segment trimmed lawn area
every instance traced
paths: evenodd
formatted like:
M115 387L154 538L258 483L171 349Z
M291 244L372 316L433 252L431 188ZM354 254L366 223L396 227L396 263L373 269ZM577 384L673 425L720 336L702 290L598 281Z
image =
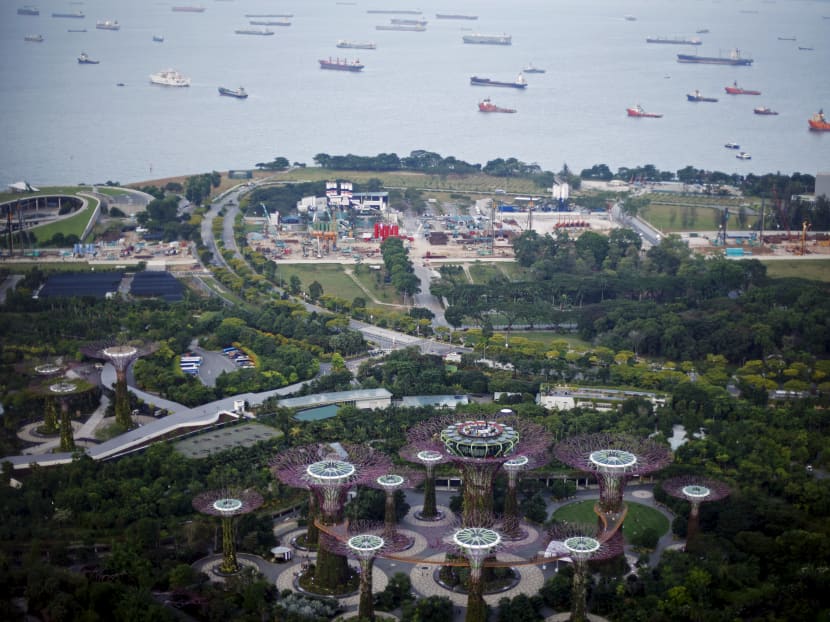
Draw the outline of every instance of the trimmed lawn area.
M709 231L716 230L720 222L721 214L720 210L703 205L672 205L653 203L644 210L642 215L644 219L660 230L667 232L680 231ZM738 207L729 206L730 216L728 224L729 229L750 229L755 223L758 217L747 215L743 227L738 224Z
M473 279L474 284L486 284L495 277L504 277L505 275L496 264L477 262L469 266L469 272Z
M89 222L89 220L98 203L96 199L85 197L88 202L86 208L78 211L73 215L45 225L40 226L36 226L31 229L38 241L42 243L48 242L56 233L60 232L67 236L73 234L80 238Z
M628 512L623 527L623 533L627 541L634 539L645 530L651 528L662 536L670 530L669 520L658 511L652 508L638 503L627 502ZM553 513L552 518L557 520L592 525L597 522L597 517L593 510L596 499L576 502L562 507Z
M366 265L356 265L353 270L353 275L371 294L375 298L380 302L399 305L403 304L403 300L392 286L388 284L378 283L378 275L383 271L373 269ZM366 297L366 293L358 289L356 295ZM373 301L368 298L367 302L370 306ZM348 279L350 284L354 282L350 279Z
M510 331L508 342L516 338L521 338L528 341L551 344L555 342L565 342L574 349L583 350L592 348L591 343L587 342L572 334L565 334L554 331ZM507 331L501 330L498 333L508 335Z
M772 278L785 278L794 277L825 282L830 282L830 258L825 259L802 259L761 261L767 267L767 275Z
M277 262L277 280L284 279L286 288L292 276L296 275L300 278L303 290L307 290L309 285L316 280L323 288L323 293L343 298L350 301L356 296L363 295L357 286L344 273L342 264L290 264Z

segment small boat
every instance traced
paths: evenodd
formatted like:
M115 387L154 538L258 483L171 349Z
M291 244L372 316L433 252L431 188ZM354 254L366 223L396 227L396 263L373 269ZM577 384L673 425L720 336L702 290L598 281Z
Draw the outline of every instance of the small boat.
M523 70L524 73L539 74L543 74L547 71L544 69L535 67L531 62Z
M117 20L99 20L96 24L96 29L109 30L113 30L115 31L120 30L120 25Z
M633 107L627 108L627 114L629 117L648 118L662 118L663 115L659 113L652 113L646 111L638 104Z
M779 113L767 107L757 107L752 111L757 115L777 115Z
M748 153L744 152L741 152L735 155L737 159L746 160L750 160L752 156Z
M358 60L350 61L346 59L339 59L341 58L333 59L329 58L327 59L322 59L318 61L321 69L337 70L341 71L358 72L363 70L365 66Z
M730 142L729 142L724 145L725 148L730 149L739 149L740 145L738 143Z
M692 45L697 46L702 44L701 39L696 37L691 38L683 37L646 37L646 43L668 44L679 45Z
M115 86L122 87L126 86L125 83L121 82L118 82Z
M223 87L219 87L218 90L220 95L228 96L240 99L244 99L248 97L247 93L243 87L239 87L238 89L231 89Z
M164 36L160 35L154 35L152 39L155 42L164 42Z
M718 102L717 98L706 97L701 94L698 90L695 90L694 93L686 95L688 101L693 102Z
M25 6L17 9L17 14L20 15L38 16L40 13L38 8L30 5Z
M800 46L797 48L801 51L812 51L815 49L812 47Z
M28 35L24 36L24 41L31 42L42 42L44 41L44 37L39 34L35 34L37 35Z
M99 64L99 61L91 59L84 51L77 58L79 64Z
M737 82L735 81L732 86L725 87L726 94L737 95L761 95L761 91L745 89L738 86Z
M515 113L517 110L510 108L503 108L493 104L489 98L486 98L479 102L478 107L480 112L495 113Z
M625 15L624 18L627 21L637 21L637 17L632 15Z
M807 121L811 130L822 131L830 131L830 123L828 123L823 112L823 109L821 109Z
M361 49L372 50L376 49L376 44L372 42L360 42L344 40L338 40L336 47L340 48L351 49Z
M696 34L707 34L710 32L709 29L705 29L705 28L696 31Z
M488 78L483 78L476 76L470 77L470 84L478 86L491 86L524 89L528 86L523 74L520 73L516 80L513 82L505 82L492 80Z
M796 41L796 37L785 37L779 36L778 39L780 41Z

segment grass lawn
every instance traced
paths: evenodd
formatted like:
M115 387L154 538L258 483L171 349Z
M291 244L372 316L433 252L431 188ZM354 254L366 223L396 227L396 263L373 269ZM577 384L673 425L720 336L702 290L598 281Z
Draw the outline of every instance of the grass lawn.
M552 331L511 331L508 343L514 338L521 338L533 342L537 342L550 344L558 341L565 342L573 348L578 350L591 349L591 344L579 338L572 334L565 334ZM498 333L508 335L507 331L501 330Z
M469 266L470 275L472 276L474 284L487 284L493 277L503 277L506 275L499 269L498 264L477 262Z
M721 211L704 205L672 205L653 203L643 211L643 218L657 228L664 232L683 231L709 231L716 230L720 221ZM737 218L737 208L730 206L730 216L728 224L730 229L735 228L747 229L752 227L758 219L754 216L746 216L743 227L739 226Z
M394 288L388 284L379 284L377 278L380 271L375 270L365 265L355 266L353 276L370 292L372 296L380 302L399 305L403 304L403 300ZM366 297L365 292L360 291L356 295ZM371 300L367 300L371 306Z
M669 520L662 514L653 508L637 503L626 502L628 507L628 512L623 527L623 533L627 541L637 537L642 531L652 527L661 536L668 532L670 528ZM566 505L555 511L552 517L557 520L592 525L596 524L597 517L593 510L596 500L592 499Z
M323 288L323 293L343 298L351 301L354 297L362 294L357 286L344 273L342 264L290 264L277 262L277 280L284 279L286 287L292 276L296 275L300 278L303 290L307 290L309 285L316 280Z
M74 234L80 238L89 222L90 218L98 204L98 200L91 198L87 198L88 202L86 208L78 211L71 216L62 219L45 225L33 227L31 230L40 243L48 242L56 233L61 232L66 236Z
M773 278L780 278L795 277L826 282L830 282L830 258L825 259L808 259L780 260L762 261L767 269L767 275Z

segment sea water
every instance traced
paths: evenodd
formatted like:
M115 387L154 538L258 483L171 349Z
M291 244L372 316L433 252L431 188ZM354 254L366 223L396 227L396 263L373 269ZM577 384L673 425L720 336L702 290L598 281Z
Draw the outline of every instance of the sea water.
M205 13L171 12L172 3L128 0L86 0L71 7L87 14L84 20L50 18L52 11L66 11L65 0L42 0L39 17L17 16L15 3L4 3L0 16L1 183L27 180L34 185L113 181L124 183L215 170L250 168L279 156L312 165L315 154L405 155L419 148L476 163L511 157L558 172L565 163L574 172L602 163L613 169L649 164L672 172L687 166L734 173L814 173L830 169L830 133L809 132L806 120L820 108L830 109L830 5L821 1L703 0L518 0L513 2L460 0L361 0L353 3L330 0L199 0ZM367 13L372 9L418 9L429 23L425 32L376 31L375 26L399 16ZM676 53L726 54L735 47L755 61L751 67L678 64ZM250 13L293 13L290 27L273 26L274 36L237 36L233 30L248 27ZM527 90L470 86L472 74L510 82L530 63L547 73L526 75ZM150 85L149 73L174 68L193 80L189 89ZM366 67L359 73L320 70L318 60L330 57L358 58ZM512 46L464 45L463 34L511 34ZM646 36L700 36L703 46L646 44ZM479 113L476 104L485 97L519 112L509 115ZM628 119L625 109L636 104L664 116L659 119ZM337 39L376 42L377 50L336 49ZM244 87L250 95L245 101L219 96L217 86ZM762 96L728 96L723 89L733 83L762 91ZM719 103L688 103L685 95L696 89ZM437 20L438 13L478 14L479 20ZM96 30L96 20L119 20L120 31ZM737 142L753 159L740 161L725 143ZM778 117L752 114L757 105L778 110ZM77 64L81 51L100 61L98 65ZM24 42L26 34L43 34L43 43Z

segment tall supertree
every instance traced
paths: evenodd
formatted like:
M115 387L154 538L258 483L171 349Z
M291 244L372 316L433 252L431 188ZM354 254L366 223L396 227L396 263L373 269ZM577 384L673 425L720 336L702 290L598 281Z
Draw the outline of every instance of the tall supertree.
M373 578L372 574L375 559L379 556L396 553L406 548L408 543L404 540L399 538L392 540L384 538L384 526L358 522L349 525L348 533L342 535L333 531L323 533L321 540L326 549L341 555L349 556L358 560L361 571L359 585L359 602L358 617L362 619L375 620L372 588Z
M598 534L596 527L574 524L557 524L549 532L550 541L545 552L545 558L568 557L573 563L574 571L572 589L572 599L571 622L584 622L588 621L587 608L587 589L588 561L593 560L597 561L617 557L623 553L623 544L621 539L613 538L605 541L601 540L602 534Z
M127 383L127 371L130 365L138 358L152 351L152 346L121 345L107 342L90 344L81 348L82 352L92 358L109 361L115 369L116 373L114 408L116 423L128 430L133 424L131 413Z
M75 445L69 409L70 401L70 395L75 393L79 386L74 382L66 380L49 385L50 391L60 396L59 400L61 413L59 421L60 441L59 449L63 452L67 452L74 451Z
M343 446L346 456L333 453L327 445L314 444L290 449L281 453L272 460L271 465L276 477L289 486L310 489L315 496L320 510L319 522L326 528L342 522L342 512L348 490L355 486L368 484L390 471L391 463L388 457L366 446L358 445ZM313 582L315 586L327 591L334 591L348 582L350 574L346 557L327 550L324 546L319 546Z
M443 513L438 510L435 485L435 470L438 465L449 461L449 457L441 452L428 449L421 449L419 443L408 445L401 449L401 456L410 462L422 464L425 468L424 489L424 500L422 510L415 515L419 520L436 521L443 519Z
M240 568L237 560L235 541L233 531L233 517L249 513L259 508L263 502L263 497L254 491L231 489L219 489L205 492L195 497L192 502L194 509L204 514L221 517L222 524L223 560L219 567L219 572L223 574L233 574L238 572Z
M406 488L414 488L424 479L420 473L405 471L400 472L382 475L369 485L383 491L385 495L384 528L383 535L384 539L392 541L398 539L402 536L397 531L397 515L395 497L396 491ZM411 540L404 537L405 541L411 544Z
M484 527L462 527L454 531L450 539L449 545L468 560L470 571L468 586L468 598L466 618L466 622L487 622L487 608L483 597L484 591L483 570L485 560L502 547L504 543L502 536L498 531Z
M75 448L70 410L71 405L74 399L93 388L90 384L82 380L64 377L48 379L32 390L46 399L45 405L44 424L40 431L47 434L59 433L60 440L59 449L63 452L73 452ZM56 401L61 411L57 414L55 406Z
M400 454L408 460L426 450L445 457L461 470L464 483L463 506L463 524L467 526L488 527L493 525L493 482L496 474L504 463L520 454L529 457L545 454L550 443L550 437L541 426L517 417L498 417L488 420L460 420L453 415L437 417L423 422L411 428L407 435L408 444Z
M503 467L508 476L507 483L507 487L504 504L504 511L502 521L502 530L506 538L507 537L516 539L522 537L523 532L520 522L517 488L520 473L527 468L530 462L527 456L522 455L518 455L505 462Z
M702 503L719 501L727 497L731 492L730 487L723 482L702 476L682 475L665 480L661 485L665 492L671 496L677 498L684 499L690 502L691 508L687 526L686 550L693 548L699 529L699 510Z

